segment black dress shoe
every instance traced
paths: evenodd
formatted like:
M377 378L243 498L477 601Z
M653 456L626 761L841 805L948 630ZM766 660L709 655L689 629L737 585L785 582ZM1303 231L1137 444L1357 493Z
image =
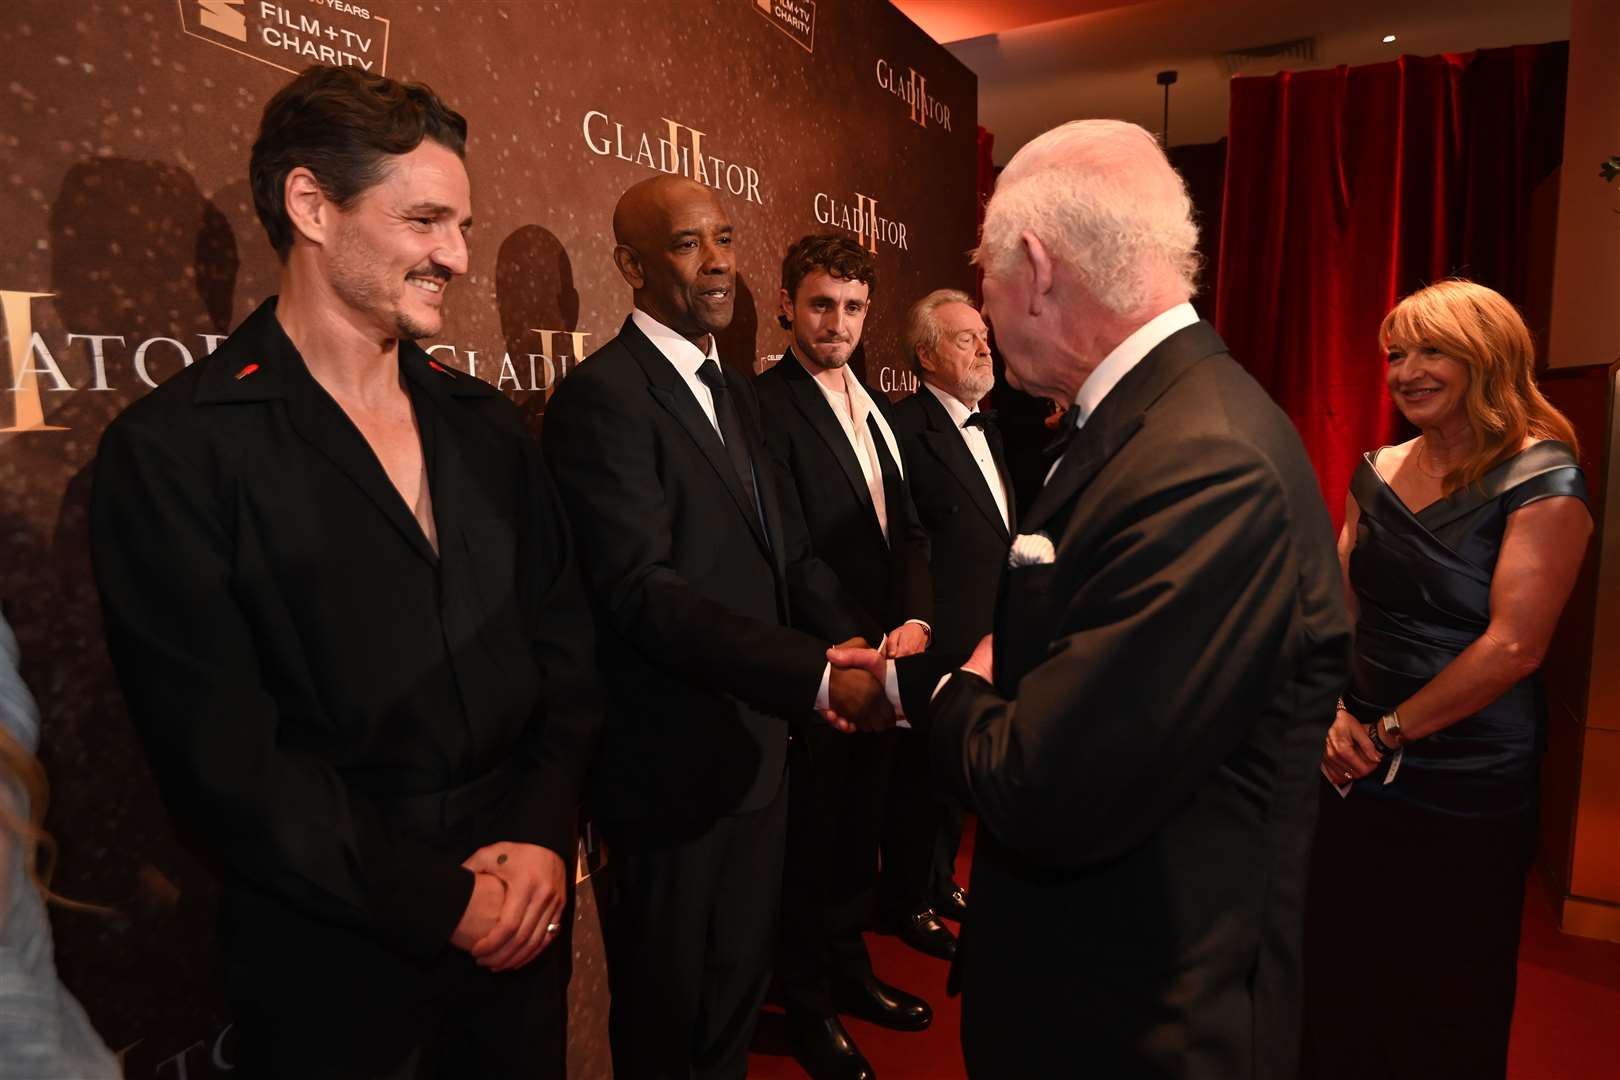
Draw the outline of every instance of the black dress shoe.
M947 888L941 891L936 896L934 906L936 914L960 923L967 914L967 897L965 891L952 880Z
M948 961L954 959L957 944L955 936L931 908L923 908L901 921L897 928L897 935L905 944L929 956Z
M839 1011L889 1029L903 1031L918 1031L928 1028L933 1018L932 1008L923 999L883 983L871 974L862 979L842 981L835 989L835 998Z
M786 1025L790 1046L795 1057L813 1080L875 1080L875 1074L836 1015L824 1016L809 1012L790 1009L787 1014Z

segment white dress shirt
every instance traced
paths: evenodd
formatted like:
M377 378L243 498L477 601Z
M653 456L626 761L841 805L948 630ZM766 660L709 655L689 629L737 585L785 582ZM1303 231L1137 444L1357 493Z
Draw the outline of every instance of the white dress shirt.
M888 515L880 462L868 422L869 417L880 431L896 468L903 478L904 468L897 441L882 413L878 411L870 396L846 365L839 370L843 377L840 387L832 387L818 377L818 373L799 360L829 405L852 448L867 486L874 513L886 543L889 538Z
M1155 348L1174 333L1198 322L1199 318L1191 303L1183 302L1168 309L1145 323L1112 350L1084 381L1078 391L1073 406L1076 411L1075 428L1083 426L1111 390ZM1062 457L1049 468L1046 479L1050 479Z
M634 308L631 317L634 324L652 343L676 370L691 391L716 431L720 432L711 389L697 374L705 362L712 358L719 364L713 334L709 338L709 348L706 354L689 340L638 308Z
M984 430L977 426L964 426L967 419L978 411L976 407L970 409L958 399L924 380L923 384L941 403L977 465L1010 533L1012 527L1004 481L997 467Z

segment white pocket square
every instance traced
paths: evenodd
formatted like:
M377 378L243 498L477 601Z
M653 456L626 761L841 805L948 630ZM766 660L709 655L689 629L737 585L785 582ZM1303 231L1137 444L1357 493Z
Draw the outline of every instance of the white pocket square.
M1055 559L1055 549L1051 539L1044 533L1038 532L1033 534L1021 534L1015 537L1009 553L1008 563L1010 567L1015 568L1026 566L1052 564Z

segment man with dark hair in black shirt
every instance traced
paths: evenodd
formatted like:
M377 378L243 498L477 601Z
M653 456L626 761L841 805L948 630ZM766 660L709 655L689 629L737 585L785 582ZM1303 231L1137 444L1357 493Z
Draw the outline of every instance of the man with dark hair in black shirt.
M280 288L214 352L133 405L107 429L98 461L92 503L93 550L113 661L168 804L210 846L225 875L220 928L228 999L237 1023L239 1066L248 1077L562 1076L569 887L579 789L599 711L589 667L591 624L555 494L514 407L492 387L436 363L413 340L440 332L445 289L466 267L471 194L462 156L467 124L426 89L343 68L311 68L268 103L251 161L254 201L282 264Z

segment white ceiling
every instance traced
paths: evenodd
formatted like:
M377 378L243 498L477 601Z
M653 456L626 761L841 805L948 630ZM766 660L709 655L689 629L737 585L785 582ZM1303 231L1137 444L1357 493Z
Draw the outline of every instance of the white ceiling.
M1171 88L1169 134L1172 145L1214 141L1226 133L1230 80L1219 53L1303 37L1315 38L1315 61L1278 60L1245 68L1245 74L1383 62L1402 54L1423 55L1565 39L1569 32L1569 0L1352 0L1312 3L1296 0L892 0L899 8L979 75L979 122L995 134L995 160L1003 164L1027 139L1065 120L1090 116L1120 117L1160 130L1164 95L1154 78L1160 70L1176 69L1179 81ZM1396 34L1394 45L1380 42L1384 34Z

